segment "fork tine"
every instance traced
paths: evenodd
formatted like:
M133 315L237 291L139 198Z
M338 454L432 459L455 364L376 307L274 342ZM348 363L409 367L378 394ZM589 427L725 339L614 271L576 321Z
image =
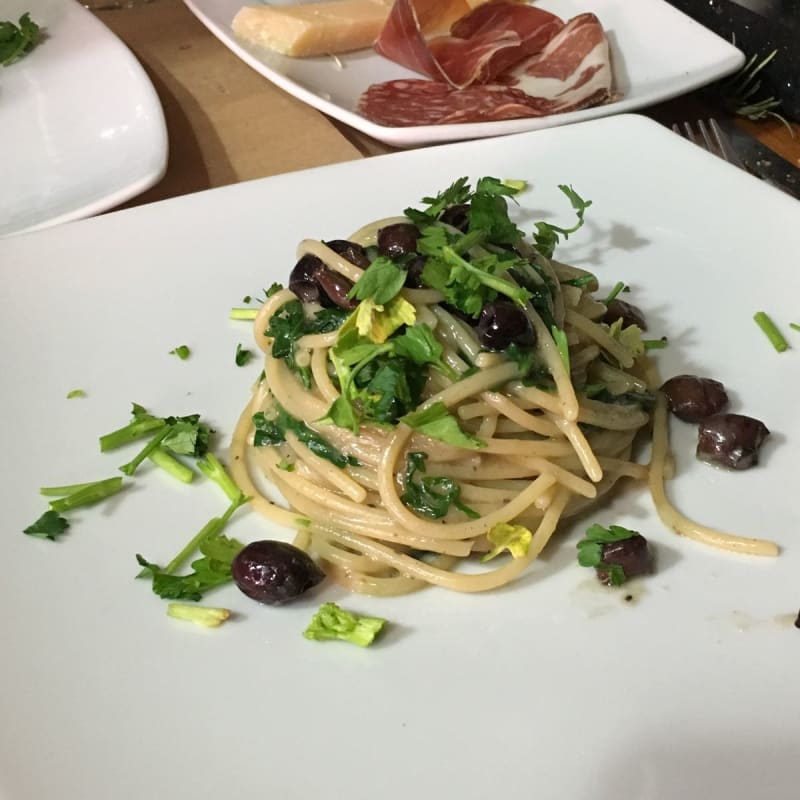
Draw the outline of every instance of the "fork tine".
M683 123L683 136L687 139L694 144L701 146L697 139L693 129L688 120Z
M736 163L737 160L731 149L729 141L717 122L715 118L709 118L708 123L717 145L719 152L725 160L731 163Z
M716 143L703 120L697 120L697 126L702 137L705 149L716 155L721 155L725 159L725 154L719 146L718 143L719 140L717 136Z

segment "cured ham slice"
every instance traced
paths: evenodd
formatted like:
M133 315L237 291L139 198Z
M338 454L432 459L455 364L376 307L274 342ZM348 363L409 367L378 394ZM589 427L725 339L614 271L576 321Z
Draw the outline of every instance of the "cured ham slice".
M460 17L451 16L456 10L453 3L440 0L396 0L388 19L375 45L377 53L412 70L460 89L476 83L489 83L515 63L541 50L565 25L558 17L541 9L508 0L493 0ZM449 35L430 38L435 29L448 21L452 23Z
M585 72L595 73L600 70L607 71L607 84L611 84L610 63L607 40L599 19L593 13L583 13L571 19L556 36L551 39L542 51L515 67L514 74L531 76L537 78L547 78L565 83L577 75L579 79L589 80Z
M391 81L372 85L359 99L359 112L377 124L394 127L454 124L538 117L589 107L608 100L608 91L601 89L593 92L566 96L556 99L532 96L518 88L499 85L482 85L458 89L439 81L414 79Z
M448 63L449 55L436 44L446 38L472 43L471 48L457 51L460 55L452 58L452 75L491 76L491 82L462 85L463 81L425 80L396 80L371 86L359 99L359 112L377 124L400 127L494 121L542 116L573 111L607 102L611 97L612 74L607 40L599 20L591 13L580 14L566 23L555 17L556 24L545 18L536 30L547 30L537 38L534 28L513 28L509 22L512 16L519 20L522 15L512 15L508 10L536 12L536 8L499 1L481 6L457 22L450 34L465 33L465 38L453 35L432 40L428 53L439 53L436 64ZM511 61L511 48L498 48L497 43L516 39L516 56ZM533 52L520 45L521 31L528 37ZM411 7L410 0L404 0L404 6ZM494 46L488 43L494 34Z

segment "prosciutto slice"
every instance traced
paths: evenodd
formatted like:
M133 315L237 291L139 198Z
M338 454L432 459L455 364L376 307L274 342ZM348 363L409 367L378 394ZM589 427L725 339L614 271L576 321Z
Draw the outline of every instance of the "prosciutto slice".
M375 46L377 53L412 70L445 82L456 88L463 88L472 84L492 82L512 65L540 51L565 25L558 17L541 9L508 0L496 0L479 6L463 16L450 20L453 24L448 35L431 37L432 31L450 18L443 11L445 6L452 13L454 4L438 0L396 0Z
M509 66L510 54L496 48L488 58L484 57L490 48L480 50L473 48L473 70L480 64L481 74L492 76L492 82L464 86L442 80L396 80L371 86L359 99L359 112L372 121L386 126L401 127L494 121L542 116L578 110L607 102L611 99L612 76L607 38L595 14L586 13L549 27L551 34L537 41L538 50L532 54L518 46L516 53L526 53ZM496 19L505 18L502 7L512 5L505 2L492 2L475 10L454 25L452 32L468 34L466 41L473 41L469 34L488 32ZM516 6L518 10L537 11L530 6ZM505 26L503 35L508 37L510 28Z

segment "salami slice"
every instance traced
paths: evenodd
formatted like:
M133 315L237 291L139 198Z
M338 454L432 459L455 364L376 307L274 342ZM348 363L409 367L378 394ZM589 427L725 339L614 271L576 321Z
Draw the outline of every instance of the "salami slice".
M385 126L401 127L495 121L543 116L597 104L608 99L608 93L601 90L596 96L586 96L578 100L557 100L532 96L517 88L498 85L483 85L458 89L439 81L413 79L391 81L372 85L359 99L359 112L372 121Z

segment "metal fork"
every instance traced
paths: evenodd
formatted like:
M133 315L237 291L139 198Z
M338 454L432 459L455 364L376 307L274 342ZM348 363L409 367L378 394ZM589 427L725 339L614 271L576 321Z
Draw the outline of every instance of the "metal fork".
M711 153L740 168L745 169L744 165L735 153L730 141L715 119L711 118L707 120L696 120L696 131L688 120L680 124L674 123L671 130Z

